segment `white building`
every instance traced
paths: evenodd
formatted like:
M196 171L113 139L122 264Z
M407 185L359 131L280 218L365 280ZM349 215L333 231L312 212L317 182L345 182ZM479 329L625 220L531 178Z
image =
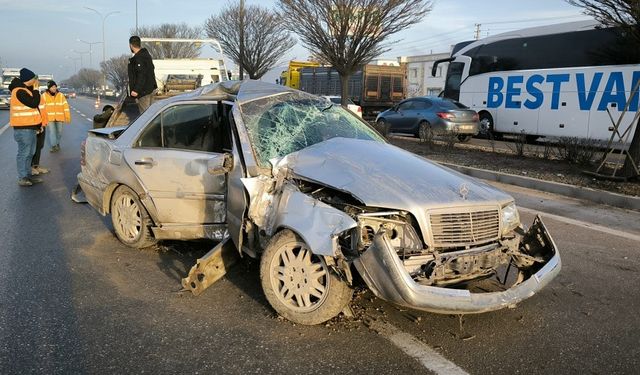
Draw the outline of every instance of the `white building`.
M434 61L451 57L448 51L443 53L434 53L425 55L409 56L403 56L398 58L399 62L407 64L407 85L408 83L407 94L408 97L426 96L436 96L444 89L446 74L448 63L439 64L435 76L430 75Z

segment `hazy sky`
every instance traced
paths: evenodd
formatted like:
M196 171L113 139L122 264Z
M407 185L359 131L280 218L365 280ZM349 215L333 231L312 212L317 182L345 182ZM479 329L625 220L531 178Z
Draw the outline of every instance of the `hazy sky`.
M53 74L59 81L74 73L74 63L80 69L79 55L71 50L87 51L89 46L76 40L81 39L91 42L102 41L102 22L99 15L83 7L91 7L105 14L115 10L120 12L108 17L106 23L106 58L128 52L128 38L135 25L135 0L0 0L0 11L2 15L3 25L0 35L0 65L7 67L20 67L27 66L39 74ZM585 19L578 8L573 7L561 0L436 0L432 12L420 23L394 37L393 49L383 57L392 57L449 51L450 45L473 38L474 24L481 23L482 37L521 28ZM138 0L138 25L152 25L162 23L185 22L191 25L200 25L211 15L227 4L229 0ZM284 64L291 58L305 59L309 53L299 43L283 60ZM96 69L102 58L102 44L93 45L92 67ZM249 4L259 4L272 7L278 0L245 0ZM89 57L86 53L82 58L82 66L89 67ZM264 79L271 81L275 78L275 72Z

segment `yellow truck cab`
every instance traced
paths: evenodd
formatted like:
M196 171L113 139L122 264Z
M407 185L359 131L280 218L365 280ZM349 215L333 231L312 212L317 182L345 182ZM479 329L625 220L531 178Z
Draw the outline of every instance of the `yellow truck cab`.
M321 65L319 63L310 61L295 61L293 60L289 62L288 69L281 73L280 82L281 85L289 87L296 89L300 89L300 69L307 67L318 67Z

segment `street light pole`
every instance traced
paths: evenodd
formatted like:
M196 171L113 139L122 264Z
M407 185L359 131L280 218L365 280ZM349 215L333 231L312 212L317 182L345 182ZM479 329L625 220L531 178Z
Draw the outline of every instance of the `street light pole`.
M135 23L136 35L140 34L138 32L138 0L136 0L135 3Z
M89 52L90 62L89 66L91 69L92 65L92 45L103 43L101 42L89 42L79 39L76 41L89 45Z
M76 74L78 73L77 64L78 60L81 60L81 57L74 57L66 56L67 59L72 59L74 63L74 74Z
M85 54L89 54L91 52L87 51L83 51L71 50L72 52L76 53L80 56L81 66L81 70L83 67L83 60L82 56Z
M95 9L88 7L85 6L84 8L92 11L96 13L101 17L102 21L102 39L103 51L102 62L104 63L106 60L106 50L105 29L105 23L107 18L111 15L118 13L120 13L120 11L114 11L110 12L103 16L101 12L100 12ZM106 77L103 71L103 89L106 85Z

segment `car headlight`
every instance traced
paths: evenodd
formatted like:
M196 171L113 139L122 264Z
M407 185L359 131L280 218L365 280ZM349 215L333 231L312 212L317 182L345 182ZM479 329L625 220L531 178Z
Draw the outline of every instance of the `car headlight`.
M502 207L501 211L501 215L502 233L505 234L511 231L519 226L520 224L519 214L515 204L515 202L511 202Z

